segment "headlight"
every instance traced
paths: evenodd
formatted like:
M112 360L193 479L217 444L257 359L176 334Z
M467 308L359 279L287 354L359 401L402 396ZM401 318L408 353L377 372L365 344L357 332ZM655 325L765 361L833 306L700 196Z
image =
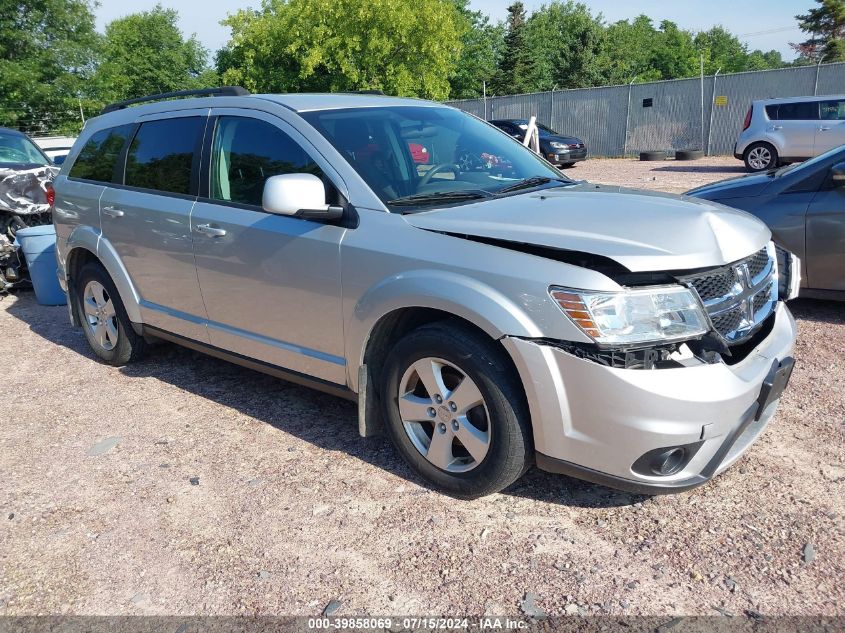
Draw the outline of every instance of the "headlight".
M555 141L551 141L550 144L551 147L557 149L569 149L569 147L567 144Z
M690 339L705 334L710 328L699 303L690 290L680 286L656 286L616 292L595 292L552 287L549 292L564 313L583 331L597 343L603 345L628 345L649 342L669 342Z

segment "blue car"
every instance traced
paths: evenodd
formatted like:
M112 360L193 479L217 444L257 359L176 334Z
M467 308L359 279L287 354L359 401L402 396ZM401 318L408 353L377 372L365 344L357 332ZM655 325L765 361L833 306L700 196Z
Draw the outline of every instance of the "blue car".
M825 299L845 300L845 146L840 146L805 162L707 185L688 191L686 195L717 202L746 211L764 221L771 229L775 241L802 259L802 278L800 296Z

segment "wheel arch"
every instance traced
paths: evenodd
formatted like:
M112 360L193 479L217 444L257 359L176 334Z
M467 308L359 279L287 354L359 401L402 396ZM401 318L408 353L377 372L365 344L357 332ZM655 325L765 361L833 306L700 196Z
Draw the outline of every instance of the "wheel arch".
M385 341L426 323L449 318L458 319L496 341L507 335L530 337L542 336L541 329L523 309L500 292L480 281L447 271L419 271L397 275L379 283L361 296L347 325L347 352L350 386L358 392L358 368L377 357L375 350L385 345Z
M79 227L68 238L64 265L68 282L68 292L70 300L75 297L75 287L74 280L83 266L90 261L96 261L104 267L114 283L131 322L135 324L142 323L140 307L140 298L134 285L125 267L111 243L101 235L88 228ZM78 315L73 316L77 325Z

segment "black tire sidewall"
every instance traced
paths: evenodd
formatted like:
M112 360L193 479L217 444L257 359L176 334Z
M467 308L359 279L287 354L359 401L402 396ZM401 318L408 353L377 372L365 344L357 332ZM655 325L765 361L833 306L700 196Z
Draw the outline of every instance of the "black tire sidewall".
M747 171L754 173L760 173L777 167L779 158L777 150L770 143L764 142L756 142L749 145L744 154L743 158ZM759 147L765 147L769 151L772 158L768 166L758 169L753 168L749 163L749 156L752 150Z
M141 342L141 338L134 331L119 294L110 276L103 266L97 263L89 263L84 266L77 277L76 303L75 308L90 346L96 355L106 363L117 366L121 366L131 361ZM114 306L117 318L118 342L112 350L104 350L93 338L85 316L83 303L85 286L92 281L96 281L104 286Z
M399 342L390 354L385 365L381 382L381 397L388 433L400 454L419 475L443 491L460 498L473 498L501 490L516 479L528 468L531 452L531 439L524 398L514 384L514 379L506 366L502 366L501 357L477 336L468 340L465 333L450 337L434 327L424 326ZM427 357L440 358L455 365L474 381L483 395L489 416L491 444L487 454L480 464L466 473L448 473L434 466L416 449L404 429L398 409L397 398L399 382L409 366L418 360Z

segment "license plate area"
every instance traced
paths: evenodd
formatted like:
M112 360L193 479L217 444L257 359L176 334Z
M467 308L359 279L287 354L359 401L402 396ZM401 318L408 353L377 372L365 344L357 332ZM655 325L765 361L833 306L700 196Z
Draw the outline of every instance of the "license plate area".
M763 413L770 404L780 398L788 383L794 368L794 360L791 356L779 361L775 361L762 386L758 399L758 408L755 416L755 420L759 420Z

